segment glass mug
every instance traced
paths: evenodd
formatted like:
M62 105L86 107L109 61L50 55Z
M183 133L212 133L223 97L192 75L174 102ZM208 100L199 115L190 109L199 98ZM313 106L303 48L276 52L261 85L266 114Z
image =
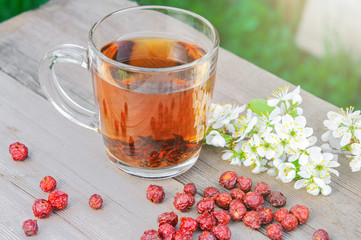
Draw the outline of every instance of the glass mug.
M144 6L128 8L113 12L94 24L89 33L87 48L68 44L58 46L48 52L41 61L39 68L39 76L40 82L50 101L60 113L77 124L101 133L107 154L113 163L126 173L145 178L166 178L175 176L191 168L197 161L206 129L206 116L213 92L219 43L219 38L215 28L204 18L194 13L177 8L158 6ZM59 62L75 63L89 70L92 74L95 103L95 111L84 108L71 99L60 85L55 74L54 65Z

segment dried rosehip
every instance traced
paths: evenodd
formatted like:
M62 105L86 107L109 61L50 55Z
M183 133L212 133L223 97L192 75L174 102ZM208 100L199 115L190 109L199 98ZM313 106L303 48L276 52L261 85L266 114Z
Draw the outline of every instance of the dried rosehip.
M158 233L162 240L173 240L175 236L176 232L175 228L171 224L165 223L161 225L160 224L158 231Z
M264 202L264 200L261 194L254 192L248 192L243 199L243 201L247 208L254 210L256 210L263 206Z
M38 231L38 229L37 220L27 219L29 220L24 221L23 226L22 224L22 228L26 236L31 236L35 235Z
M219 183L221 186L227 189L231 189L234 188L237 182L237 177L238 177L237 173L236 173L232 171L229 171L225 172L220 176Z
M14 142L16 143L12 143L9 147L9 152L11 155L14 161L20 161L25 159L28 155L28 148L23 144L19 142Z
M159 231L153 230L148 230L144 232L140 240L162 240L159 235L158 232Z
M50 192L48 196L48 201L49 201L51 205L54 210L60 210L64 209L67 205L68 201L68 195L64 192L57 190Z
M298 225L298 220L293 214L289 214L282 220L281 224L284 229L288 231L292 231L296 229Z
M215 218L208 212L203 212L197 219L198 225L200 228L201 229L205 231L211 231L214 226L216 226L217 223Z
M216 198L216 202L219 207L224 209L228 209L230 202L233 200L230 194L226 193L219 193Z
M57 182L56 181L53 177L49 176L45 176L41 181L40 184L40 188L45 192L50 192L54 190L56 186Z
M97 194L94 194L90 197L89 202L89 206L94 209L97 210L101 208L102 206L103 200L101 196Z
M207 197L214 198L219 194L219 190L214 187L207 187L206 189L205 187L203 194L204 192L204 197L207 198Z
M227 211L225 210L220 210L218 211L214 211L212 214L215 218L217 220L217 224L227 225L229 222L231 218L231 217Z
M247 192L251 190L252 184L252 180L250 178L243 176L241 176L237 178L238 188L240 188L242 191Z
M164 200L165 196L165 194L164 190L162 186L154 185L149 185L147 189L146 194L147 199L154 203L160 203Z
M194 196L195 194L196 196L197 190L197 189L194 183L189 183L185 185L184 188L184 193L190 194Z
M192 232L196 230L198 226L198 224L196 220L192 218L188 217L184 217L179 220L181 221L179 230L181 230L182 229L183 231Z
M229 214L233 220L235 220L240 221L243 217L247 211L247 210L243 203L239 200L235 199L230 202L229 209Z
M271 240L282 240L283 236L283 232L282 228L279 224L275 223L274 223L270 225L266 228L266 230L267 234Z
M230 192L231 197L235 199L242 200L244 198L245 194L241 189L237 188L233 189Z
M213 235L214 234L208 231L204 231L199 235L198 240L216 240L216 237Z
M213 211L215 207L215 203L213 199L211 198L202 198L198 203L196 207L199 214L206 212L211 212Z
M260 212L261 220L261 224L267 224L271 222L272 222L272 221L274 217L273 211L269 208L267 207L263 207L259 209L258 210L259 214Z
M274 217L280 224L284 218L289 214L289 211L287 209L283 208L280 208L282 209L277 210L274 215Z
M256 211L250 211L246 213L243 218L243 221L246 226L252 229L259 229L261 226L261 218L260 214Z
M41 218L45 218L49 216L52 211L52 206L50 202L44 199L39 199L35 200L32 206L32 209L35 217Z
M271 190L269 185L265 182L258 182L254 189L254 192L258 192L259 193L263 196L265 197L272 192L271 191Z
M318 229L317 232L316 230L312 237L312 240L328 240L330 239L328 233L324 230L322 229Z
M231 232L229 228L225 225L220 224L220 225L215 226L212 230L212 232L216 237L217 239L222 240L229 240L231 237Z
M290 209L290 213L294 215L299 220L299 224L301 224L305 223L308 219L309 214L309 210L306 206L300 205L295 205Z
M176 195L174 198L173 204L175 208L183 212L189 211L190 208L194 205L195 201L194 197L192 195L184 193L176 193Z
M286 203L287 198L280 192L278 191L272 191L269 195L269 200L272 206L275 207L281 207L285 205Z
M190 232L183 230L180 229L176 234L174 240L192 240L193 236L192 238L192 232Z
M177 225L178 221L178 217L176 213L172 212L165 212L158 216L158 220L159 226L165 223L171 224L171 225L175 227Z

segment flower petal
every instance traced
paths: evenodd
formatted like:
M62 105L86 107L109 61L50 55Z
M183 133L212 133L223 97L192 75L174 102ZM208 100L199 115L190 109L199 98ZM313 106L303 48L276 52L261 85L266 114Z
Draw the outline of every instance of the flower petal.
M352 135L351 132L346 132L343 136L340 143L341 146L344 146L350 143Z
M323 189L322 187L321 193L325 196L327 196L331 194L332 190L330 186L328 185L326 185Z
M294 185L295 190L296 189L299 189L306 186L308 182L308 181L304 179L299 179L301 180L296 181Z

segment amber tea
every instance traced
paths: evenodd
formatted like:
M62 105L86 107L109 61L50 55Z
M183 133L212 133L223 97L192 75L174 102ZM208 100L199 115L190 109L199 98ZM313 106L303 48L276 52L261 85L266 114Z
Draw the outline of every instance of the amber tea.
M207 63L200 64L199 68L193 68L186 71L171 71L167 74L149 71L149 69L168 68L179 66L195 61L205 55L205 50L196 45L165 38L136 38L112 42L102 47L101 52L109 58L128 65L148 69L143 74L138 70L135 75L130 71L121 70L107 63L103 64L98 72L93 72L95 96L99 110L99 116L100 128L108 154L128 165L147 168L161 168L177 165L199 154L206 126L206 115L212 94L214 82L214 74L204 79Z

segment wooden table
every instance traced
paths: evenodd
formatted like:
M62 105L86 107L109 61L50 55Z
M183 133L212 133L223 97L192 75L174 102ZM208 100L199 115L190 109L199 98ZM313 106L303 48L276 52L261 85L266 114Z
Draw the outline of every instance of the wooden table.
M253 175L249 168L232 166L221 160L221 149L210 147L204 147L199 160L191 170L175 178L159 181L149 181L126 175L111 164L105 153L100 135L76 125L61 116L45 98L39 84L37 73L38 63L45 51L57 44L72 43L86 46L87 33L93 23L109 12L137 4L123 0L84 1L78 0L52 0L39 9L27 12L0 24L0 135L0 225L1 239L14 239L25 238L21 228L24 219L33 218L31 207L34 200L40 198L47 198L47 194L41 191L39 183L43 176L50 175L58 180L58 189L69 193L69 206L65 209L54 213L48 218L38 220L40 230L34 239L139 239L145 230L157 228L157 216L162 212L175 210L180 216L198 217L195 208L187 213L181 213L173 208L172 202L174 194L182 191L184 184L194 182L199 189L195 201L201 200L203 189L208 186L218 186L218 178L223 171L230 170L251 177L254 182L263 180L268 182L273 190L280 190L288 197L287 208L299 203L307 206L311 209L309 221L293 232L284 234L284 239L310 239L314 231L319 228L327 229L332 239L361 239L360 221L361 217L361 173L352 173L345 158L341 157L340 178L333 176L333 193L327 197L321 196L315 197L302 190L294 190L293 183L285 184L266 174ZM272 91L287 82L226 51L221 49L219 59L214 101L246 103L253 98L266 98ZM66 65L58 67L58 72L63 74L65 86L72 86L74 96L84 100L91 105L92 100L90 74L75 66ZM306 92L302 92L304 113L308 120L308 125L314 128L317 136L323 131L322 123L327 111L334 110L334 106ZM264 226L258 231L249 229L239 222L233 222L229 225L232 231L233 239L267 239ZM8 152L9 144L16 141L24 142L30 149L29 159L21 162L14 162ZM156 205L147 200L145 196L146 187L151 184L159 184L165 188L166 196L164 203ZM88 199L94 192L104 197L104 207L96 212L88 207Z

